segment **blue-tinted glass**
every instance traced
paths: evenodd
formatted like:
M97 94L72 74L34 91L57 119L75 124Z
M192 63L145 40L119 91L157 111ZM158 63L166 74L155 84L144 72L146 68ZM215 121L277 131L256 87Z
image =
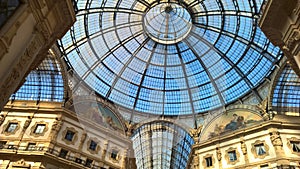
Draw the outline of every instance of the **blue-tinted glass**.
M97 1L78 0L78 9L85 9L85 14L78 12L77 20L71 30L63 37L59 43L67 64L97 93L119 105L138 111L147 113L171 115L201 113L229 104L243 97L253 89L258 87L264 78L270 75L271 70L281 57L280 49L270 43L266 37L258 27L258 17L255 17L260 11L263 0L248 1L240 0L207 0L200 3L193 1L185 1L187 6L161 1L154 3L151 7L135 0L122 1L117 0ZM193 18L193 25L190 19Z
M277 80L273 95L272 104L273 109L277 111L278 113L293 112L299 113L300 111L300 79L297 75L292 69L289 65L286 65L282 72L280 76Z
M151 168L152 165L154 169L155 168L166 168L179 169L186 168L187 163L189 155L191 151L191 147L194 143L194 142L190 135L185 130L178 126L168 122L160 121L156 121L158 122L149 123L142 126L135 131L132 137L134 153L135 153L137 168Z
M26 78L26 79L25 83L21 86L19 90L10 97L10 99L15 100L25 100L42 101L46 101L63 102L64 100L64 83L62 75L60 68L60 66L56 60L52 57L48 56L36 69L32 70Z

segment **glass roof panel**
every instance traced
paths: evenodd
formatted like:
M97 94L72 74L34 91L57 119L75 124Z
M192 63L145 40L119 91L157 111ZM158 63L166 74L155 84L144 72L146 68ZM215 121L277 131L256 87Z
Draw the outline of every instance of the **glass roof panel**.
M273 95L272 102L272 109L277 111L278 113L283 114L286 112L295 112L299 114L300 110L300 79L297 75L293 70L290 65L286 65L282 71L279 78L277 79L276 84Z
M132 137L134 153L135 153L137 168L142 169L149 169L147 168L160 169L162 168L167 169L182 169L187 167L188 158L194 141L190 135L182 128L169 122L161 121L158 121L146 124L138 128L134 133Z
M11 95L10 100L28 100L40 102L38 101L44 101L63 102L65 98L64 97L64 83L62 74L59 63L58 62L55 58L49 55L48 55L37 68L31 71L25 79L25 81L23 85L18 89L18 91Z
M59 42L60 48L67 63L83 80L87 84L99 94L117 104L138 111L147 113L171 115L201 113L229 104L242 97L258 86L269 73L282 56L280 50L271 44L257 26L262 0L249 1L239 0L204 0L200 2L189 0L180 1L176 0L169 1L165 0L160 1L150 0L141 1L137 0L108 0L104 1L94 0L77 0L78 11L76 23L71 29Z

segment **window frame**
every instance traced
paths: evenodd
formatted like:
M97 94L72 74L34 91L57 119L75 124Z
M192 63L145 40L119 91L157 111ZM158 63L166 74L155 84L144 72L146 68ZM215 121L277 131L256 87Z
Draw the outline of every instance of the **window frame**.
M62 140L68 145L75 145L75 143L78 139L78 131L74 130L76 129L72 127L66 127L64 131L62 133ZM66 137L69 130L70 132L74 133L72 137L72 140L66 139Z
M87 150L92 154L98 154L100 150L100 142L96 139L98 138L90 138L87 143ZM96 149L91 149L91 145L93 141L96 145L95 148Z
M73 141L75 133L75 132L68 130L67 131L64 138L65 139L69 141Z
M296 155L299 155L300 157L300 151L298 152L293 151L293 144L290 142L298 142L300 145L300 138L292 137L293 138L288 138L287 141L287 145L292 153Z
M84 165L87 167L91 167L93 164L94 160L87 158Z
M269 146L264 142L266 141L256 140L255 142L251 144L252 146L251 151L255 158L263 159L267 156L269 156ZM261 144L264 148L265 153L263 154L258 154L257 150L257 146L260 146Z
M229 148L225 151L226 155L225 153L225 158L227 162L227 164L232 165L234 165L239 162L240 154L237 149L238 148L229 147L231 148ZM236 160L232 161L230 158L229 152L230 153L233 152L235 153Z
M5 147L7 143L7 141L0 141L0 150L5 148Z
M26 149L26 151L36 151L37 149L37 144L35 143L28 143ZM30 147L33 146L35 147Z
M61 149L58 155L58 157L66 159L68 155L69 151L64 149ZM63 153L64 153L64 154L63 155Z
M33 137L37 137L44 136L46 132L47 132L49 128L49 124L48 122L40 121L38 122L37 122L31 127L31 131L30 135L35 136ZM45 125L43 132L39 133L36 133L36 130L39 125Z
M116 148L118 147L113 147L112 149L111 147L110 156L109 154L109 159L115 163L119 162L120 158L120 149ZM115 157L113 157L114 154ZM115 152L117 153L114 153Z
M12 135L16 134L17 130L18 132L20 128L20 121L19 121L15 119L11 120L7 120L9 121L3 126L2 134L4 134L6 136ZM15 124L16 122L16 127L13 131L9 132L8 131L9 128L11 124Z
M214 168L215 159L213 158L213 154L205 154L207 155L203 156L202 165L203 167L209 169L210 168ZM208 166L207 164L207 160L205 160L209 158L211 158L211 166Z

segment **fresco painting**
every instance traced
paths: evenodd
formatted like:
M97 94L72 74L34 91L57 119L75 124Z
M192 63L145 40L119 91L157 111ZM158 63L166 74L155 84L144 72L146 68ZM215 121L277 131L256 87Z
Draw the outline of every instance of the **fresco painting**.
M200 140L205 140L218 136L243 128L251 126L260 122L263 121L261 116L257 114L251 112L239 110L235 111L233 111L225 113L215 119L206 127L204 129L202 132Z
M99 103L95 103L84 102L80 103L77 103L75 108L75 112L79 115L92 121L98 124L106 127L112 130L123 130L123 128L119 120L116 116L109 108L105 107L104 107Z

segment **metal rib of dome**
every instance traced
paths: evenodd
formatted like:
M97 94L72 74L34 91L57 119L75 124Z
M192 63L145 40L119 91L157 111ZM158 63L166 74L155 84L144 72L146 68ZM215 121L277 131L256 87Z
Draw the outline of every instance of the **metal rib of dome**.
M262 0L204 0L200 2L193 0L171 0L167 1L143 0L77 0L78 9L77 21L70 31L63 37L59 43L64 58L68 64L82 79L86 83L99 94L115 103L136 111L157 114L171 115L201 113L220 107L233 102L254 90L269 73L281 56L279 49L273 46L257 26ZM188 25L190 16L192 25L190 30L181 25ZM150 16L146 16L151 12L159 11L160 7L162 12ZM149 27L155 28L155 33L149 36ZM172 18L172 13L177 7L176 17ZM156 28L154 24L160 24L161 28ZM151 20L157 16L161 20ZM168 3L169 7L159 6ZM151 21L146 23L147 17L149 17Z
M10 100L27 100L40 102L41 101L63 102L64 100L64 83L62 74L59 63L53 56L49 55L48 55L37 68L31 71L26 78L24 84L22 85L18 91L11 95Z
M134 132L132 137L133 147L136 159L137 168L140 169L185 169L187 166L189 155L191 152L194 141L187 131L180 127L175 124L169 122L163 121L153 121L155 122L147 123L140 127Z

